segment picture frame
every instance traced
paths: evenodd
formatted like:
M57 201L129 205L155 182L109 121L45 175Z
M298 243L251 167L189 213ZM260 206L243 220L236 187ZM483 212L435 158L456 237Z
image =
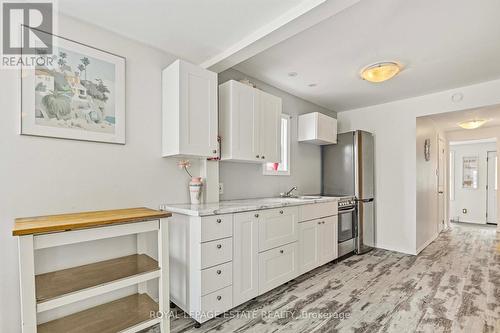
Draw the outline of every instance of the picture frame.
M463 159L462 185L463 189L478 189L479 186L478 181L479 177L478 173L479 163L479 156L464 156Z
M53 54L45 57L51 57L52 61L41 66L25 67L21 66L21 97L20 134L25 135L118 144L125 144L126 114L126 107L125 103L126 93L125 81L126 61L124 57L57 35L51 34L53 42Z

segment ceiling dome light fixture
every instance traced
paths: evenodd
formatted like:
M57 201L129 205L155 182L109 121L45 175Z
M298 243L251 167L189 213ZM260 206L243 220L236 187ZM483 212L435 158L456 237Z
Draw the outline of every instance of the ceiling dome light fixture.
M466 129L476 129L484 125L487 121L488 120L481 120L477 119L479 120L471 120L462 122L458 124L461 128Z
M369 82L378 83L386 81L392 78L398 74L402 70L402 66L398 63L394 62L381 62L368 66L363 69L360 74L361 78Z

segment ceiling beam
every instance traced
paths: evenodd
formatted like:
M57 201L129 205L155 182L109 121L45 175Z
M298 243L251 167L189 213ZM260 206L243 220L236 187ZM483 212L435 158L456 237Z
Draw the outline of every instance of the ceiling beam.
M333 16L357 3L362 0L308 0L293 8L282 15L273 21L255 31L248 36L219 54L207 60L201 64L201 67L209 69L215 72L219 73L240 63L265 50L315 25L324 20Z

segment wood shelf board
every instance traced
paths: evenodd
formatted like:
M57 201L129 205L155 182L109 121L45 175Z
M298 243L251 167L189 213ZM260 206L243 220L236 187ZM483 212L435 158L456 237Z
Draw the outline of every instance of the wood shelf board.
M37 302L47 301L61 296L89 288L94 287L129 277L157 270L159 270L158 262L144 254L135 254L132 255L104 261L38 275L35 276L36 294Z
M37 333L114 333L147 321L151 320L150 311L158 311L158 304L146 294L135 294L76 313L68 316L45 323L37 326Z
M12 232L14 236L18 236L42 233L67 231L70 230L87 228L104 226L114 224L138 222L169 217L173 214L166 211L159 211L143 207L135 208L89 212L55 215L21 218L17 218Z

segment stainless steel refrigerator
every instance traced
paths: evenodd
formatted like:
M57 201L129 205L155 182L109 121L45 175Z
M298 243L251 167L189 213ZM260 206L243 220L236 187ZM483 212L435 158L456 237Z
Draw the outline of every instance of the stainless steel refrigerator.
M322 146L322 194L326 196L348 196L355 197L356 201L356 216L353 220L353 235L354 239L355 253L360 254L370 251L375 246L375 203L374 180L374 139L371 133L363 131L355 131L344 133L338 135L338 143L333 145L328 145Z

